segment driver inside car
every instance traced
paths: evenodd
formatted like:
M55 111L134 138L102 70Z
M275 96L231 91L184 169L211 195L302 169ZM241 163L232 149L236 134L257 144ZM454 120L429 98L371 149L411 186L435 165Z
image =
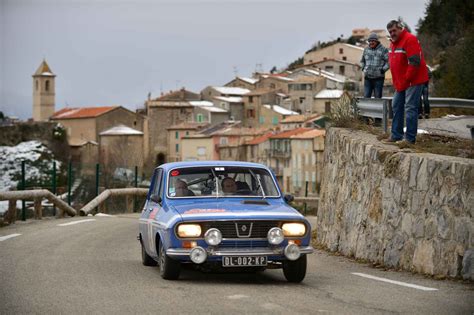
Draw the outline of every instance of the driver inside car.
M233 178L227 177L223 179L221 183L222 189L222 191L226 194L235 194L237 191L237 187L236 183Z
M182 180L180 180L178 179L175 184L176 197L193 196L195 195L192 191L188 189L188 187L187 183Z

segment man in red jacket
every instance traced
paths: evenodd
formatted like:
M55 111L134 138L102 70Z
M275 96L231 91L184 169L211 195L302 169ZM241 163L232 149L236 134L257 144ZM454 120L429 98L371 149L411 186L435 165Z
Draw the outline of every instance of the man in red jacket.
M408 32L399 21L393 20L388 23L387 28L391 38L391 44L389 52L389 63L395 92L392 103L393 115L391 134L390 138L383 140L388 143L403 141L414 144L416 140L418 121L418 110L423 84L428 81L428 71L420 45L416 37ZM405 136L403 131L404 125L404 115L406 111L406 131Z

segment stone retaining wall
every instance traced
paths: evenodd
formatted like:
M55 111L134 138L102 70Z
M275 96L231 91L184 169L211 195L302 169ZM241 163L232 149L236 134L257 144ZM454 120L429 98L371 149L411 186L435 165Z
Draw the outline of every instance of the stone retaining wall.
M403 269L433 275L453 277L460 276L474 280L474 160L401 150L397 147L380 143L375 136L363 132L336 128L331 128L326 135L321 203L316 226L317 242L332 251L337 251L347 256L363 259L390 267Z

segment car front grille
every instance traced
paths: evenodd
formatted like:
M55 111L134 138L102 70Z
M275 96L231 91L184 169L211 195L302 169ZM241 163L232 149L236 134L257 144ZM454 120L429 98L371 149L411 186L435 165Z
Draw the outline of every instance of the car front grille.
M246 239L253 238L267 238L267 234L270 229L274 227L278 227L281 223L277 221L214 221L212 222L207 222L203 224L204 232L211 228L216 228L220 230L224 239L237 239L241 238Z
M269 246L269 244L267 240L223 240L219 246L219 248L254 248L265 247Z

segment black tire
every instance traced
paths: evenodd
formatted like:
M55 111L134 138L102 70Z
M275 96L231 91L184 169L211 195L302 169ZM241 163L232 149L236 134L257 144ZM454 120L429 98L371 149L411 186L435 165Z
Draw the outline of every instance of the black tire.
M141 250L142 260L143 265L148 266L157 266L158 263L150 256L147 254L145 249L141 241L140 242L141 246Z
M283 271L284 275L288 282L292 282L297 283L301 282L305 277L306 273L307 263L307 258L305 254L298 259L294 261L287 260L283 262Z
M160 274L163 279L170 280L176 280L179 278L181 267L181 265L179 261L174 260L167 256L161 243L160 242L159 251L159 264Z

